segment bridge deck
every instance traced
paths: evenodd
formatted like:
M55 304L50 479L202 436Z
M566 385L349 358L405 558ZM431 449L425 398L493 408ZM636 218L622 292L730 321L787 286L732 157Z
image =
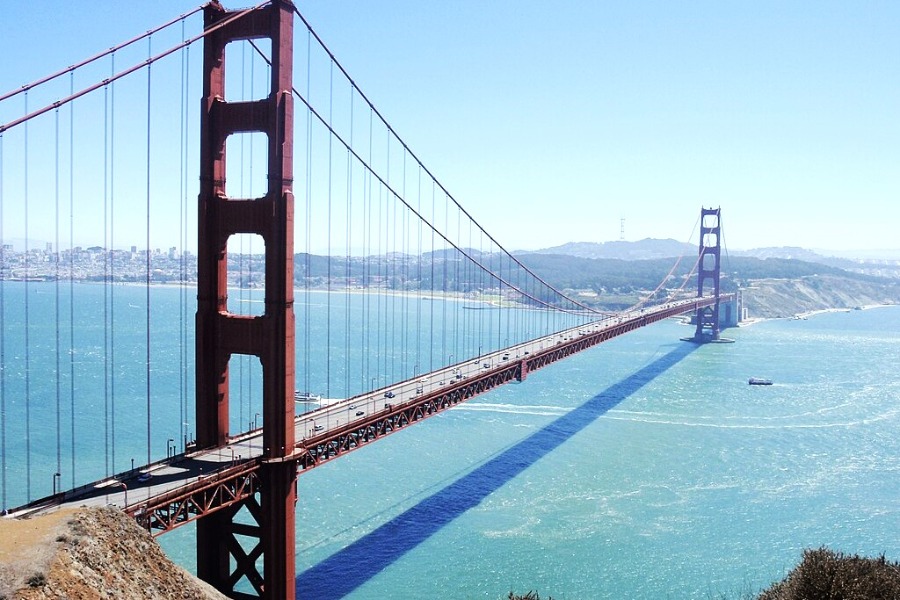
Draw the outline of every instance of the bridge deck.
M715 303L713 296L679 301L594 322L516 345L348 399L339 400L297 417L295 423L297 444L290 460L296 460L300 471L307 470L505 383L524 380L529 372L643 326ZM103 505L110 504L121 506L154 533L159 534L241 500L257 491L259 484L256 472L263 459L261 429L233 437L228 445L186 453L37 501L14 511L12 515L62 506Z

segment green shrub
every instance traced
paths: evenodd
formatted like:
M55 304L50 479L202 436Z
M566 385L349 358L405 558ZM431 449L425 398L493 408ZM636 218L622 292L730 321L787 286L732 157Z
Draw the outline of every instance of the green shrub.
M900 598L900 563L888 562L883 555L875 559L856 556L846 556L823 547L815 550L805 550L800 564L784 579L761 593L758 600L895 600Z

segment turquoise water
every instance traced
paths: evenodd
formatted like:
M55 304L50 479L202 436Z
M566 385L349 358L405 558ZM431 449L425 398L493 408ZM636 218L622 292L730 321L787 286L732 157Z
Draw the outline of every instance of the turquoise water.
M297 552L299 598L504 598L509 592L535 589L558 600L592 598L736 598L769 585L797 563L804 548L826 545L841 551L900 558L900 443L898 436L900 381L895 375L900 351L900 308L822 314L805 321L770 321L726 332L737 343L697 347L676 341L687 329L671 321L648 327L530 375L525 384L509 385L299 477ZM191 568L192 528L186 527L159 538L169 554ZM20 423L12 417L13 392L7 391L7 454L22 445ZM52 419L36 419L32 426L54 438ZM19 494L10 459L7 466L8 496ZM770 387L747 386L750 376L774 379ZM48 487L52 479L41 471L32 485ZM179 411L177 398L171 406L154 408L155 412ZM44 460L32 447L34 468Z
M900 443L897 438L900 388L895 372L900 346L900 308L820 315L807 321L772 321L727 332L738 343L698 347L676 342L686 329L672 321L649 327L531 375L525 384L508 386L300 477L298 512L298 598L503 598L510 591L537 590L558 599L609 598L738 598L780 579L799 559L804 548L826 545L841 551L900 558ZM773 378L772 387L747 386L750 376ZM171 548L187 542L162 538ZM180 559L190 565L190 549L185 549Z
M3 457L0 482L0 508L14 507L51 494L54 489L68 489L181 452L194 435L194 346L195 290L168 286L153 287L42 282L2 282L2 338L0 344L0 453ZM479 303L419 296L297 290L294 308L297 325L296 386L327 398L344 398L437 369L473 356L578 324L571 315L554 315L545 311L499 308ZM262 425L262 370L256 357L234 355L230 362L230 433L235 434ZM260 290L231 290L227 303L231 312L257 316L263 304ZM297 406L298 412L315 408L311 403Z

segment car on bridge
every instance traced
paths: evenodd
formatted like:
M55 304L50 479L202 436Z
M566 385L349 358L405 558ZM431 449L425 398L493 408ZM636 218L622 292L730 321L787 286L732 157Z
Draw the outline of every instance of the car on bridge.
M394 392L389 390L384 393L384 397L387 398L393 398L395 397L395 393Z

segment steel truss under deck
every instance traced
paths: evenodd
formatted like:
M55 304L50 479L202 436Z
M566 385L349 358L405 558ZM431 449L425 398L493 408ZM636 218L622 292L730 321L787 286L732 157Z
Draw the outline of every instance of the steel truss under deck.
M475 377L453 381L441 389L402 403L390 404L388 408L299 442L286 461L296 461L298 471L305 471L364 446L502 385L524 380L529 373L641 327L688 312L699 310L720 300L730 300L730 294L719 297L705 297L658 310L651 310L597 331L584 331L584 327L576 327L556 335L562 337L553 346L486 371ZM234 522L232 517L244 502L253 516L252 506L260 489L259 470L266 460L256 457L201 478L175 490L128 507L128 513L156 536L194 520L222 511L221 526L232 535L238 534L252 537L258 534L258 527ZM241 570L241 557L231 552L239 566L233 577ZM241 546L229 542L228 546L234 551Z

